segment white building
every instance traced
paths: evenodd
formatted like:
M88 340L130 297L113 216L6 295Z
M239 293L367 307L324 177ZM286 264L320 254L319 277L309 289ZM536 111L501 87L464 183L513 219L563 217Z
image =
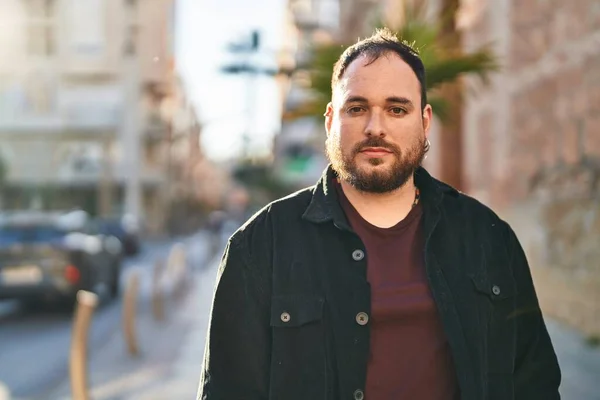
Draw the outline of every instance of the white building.
M169 125L159 110L161 101L168 92L172 79L172 38L173 0L3 0L0 9L0 98L0 154L7 171L1 196L5 208L27 208L33 204L46 208L82 207L91 212L105 215L130 212L145 218L156 227L160 220L161 188L165 181L164 144Z

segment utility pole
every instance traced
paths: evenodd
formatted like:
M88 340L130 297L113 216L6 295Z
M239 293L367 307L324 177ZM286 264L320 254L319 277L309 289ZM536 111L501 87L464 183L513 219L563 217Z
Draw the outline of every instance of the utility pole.
M109 217L112 211L113 201L113 180L114 180L112 159L110 154L111 142L113 139L113 130L102 132L103 136L101 140L102 150L102 158L101 173L99 181L99 203L98 212L101 217Z
M256 83L258 76L274 76L282 73L290 75L293 71L286 71L261 67L253 58L260 52L261 44L260 32L257 30L252 30L249 35L249 39L244 42L231 44L229 46L229 51L234 54L241 54L245 57L240 62L223 66L220 71L227 74L247 74L247 108L248 116L247 125L243 137L243 157L249 156L249 147L252 137L256 113L256 104L255 97L257 92Z
M252 67L252 58L258 53L260 46L260 34L257 30L253 30L250 34L250 41L243 43L235 43L229 45L229 52L236 54L242 54L243 59L240 63L224 66L222 69L223 73L234 74L248 73L246 94L247 112L247 120L245 129L242 138L243 141L242 154L245 159L248 155L252 132L254 125L254 115L256 111L254 107L256 74Z
M139 60L137 54L137 28L131 24L128 29L123 58L123 67L124 111L122 125L121 137L123 141L123 151L125 174L125 212L137 218L141 218L141 191L140 168L140 112L139 107L140 93ZM135 20L136 7L132 7L128 20L130 24Z

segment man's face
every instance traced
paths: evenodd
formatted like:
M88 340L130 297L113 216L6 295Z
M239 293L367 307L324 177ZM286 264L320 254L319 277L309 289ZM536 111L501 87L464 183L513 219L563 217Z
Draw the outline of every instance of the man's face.
M326 115L326 125L327 135L326 148L328 157L339 178L349 183L360 191L374 193L384 193L392 191L404 185L424 159L426 138L428 134L432 113L429 104L422 112L420 83L409 65L394 53L388 53L367 66L365 57L359 57L350 64L333 92L332 102L328 105Z

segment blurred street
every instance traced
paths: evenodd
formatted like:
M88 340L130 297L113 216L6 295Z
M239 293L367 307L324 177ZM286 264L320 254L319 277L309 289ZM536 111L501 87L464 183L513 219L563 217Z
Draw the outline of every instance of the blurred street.
M332 84L333 65L356 39L368 37L379 27L388 27L392 39L414 45L426 74L419 81L423 103L412 133L395 117L416 112L398 106L400 114L383 114L380 135L386 145L398 147L394 167L404 165L411 133L425 144L422 165L432 176L490 207L513 228L527 257L535 287L563 371L562 400L600 400L600 54L600 1L458 0L164 0L0 0L0 123L0 400L69 400L75 392L70 374L70 348L87 349L87 372L75 367L93 400L165 400L194 398L197 389L217 266L227 239L240 225L270 202L317 183L335 155L360 144L353 133L372 136L374 100L366 99L351 133L335 106ZM75 310L85 309L80 293L94 305L86 343ZM133 328L140 353L129 355L125 327ZM387 102L399 93L359 93L358 99L380 96ZM431 124L422 124L427 106L431 106ZM157 317L157 304L163 304L164 319ZM333 114L332 126L323 123Z
M0 323L0 381L6 385L14 396L27 398L38 395L46 399L55 398L44 393L67 378L68 370L68 361L73 318L72 313L64 310L30 309L20 306L15 302L2 302L2 312ZM165 259L170 248L176 240L145 243L142 252L134 258L127 260L121 276L121 289L125 288L129 273L133 270L141 272L141 282L139 300L141 313L149 313L149 301L151 293L151 283L154 264L159 258ZM123 341L121 333L122 296L116 300L102 306L96 311L90 331L89 346L93 358L97 352L102 353L111 340ZM205 264L208 250L204 236L200 235L186 238L187 247L191 252L191 262L199 268ZM110 364L113 368L117 361L112 359ZM22 365L27 359L27 367L14 367ZM177 332L170 327L168 332ZM125 357L125 350L121 349Z
M202 260L193 271L193 283L185 297L174 302L164 322L159 323L153 321L149 313L141 313L138 322L139 335L142 349L139 357L131 357L126 352L124 341L117 333L92 357L89 367L90 373L90 396L96 400L148 400L193 399L196 395L204 349L204 343L215 279L216 268L220 257L219 252L214 257ZM40 399L71 400L69 382L65 381L54 390L43 395ZM186 241L188 246L193 244L198 249L204 247L195 241ZM200 249L196 255L201 256Z

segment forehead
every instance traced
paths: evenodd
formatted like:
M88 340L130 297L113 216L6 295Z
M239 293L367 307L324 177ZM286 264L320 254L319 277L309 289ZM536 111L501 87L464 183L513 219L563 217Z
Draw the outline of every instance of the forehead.
M355 96L359 95L364 97L371 98L395 96L402 96L415 101L420 98L420 84L415 73L412 69L401 57L394 53L388 53L381 56L373 62L369 63L370 59L364 55L357 58L349 65L337 86L335 92L342 97Z

